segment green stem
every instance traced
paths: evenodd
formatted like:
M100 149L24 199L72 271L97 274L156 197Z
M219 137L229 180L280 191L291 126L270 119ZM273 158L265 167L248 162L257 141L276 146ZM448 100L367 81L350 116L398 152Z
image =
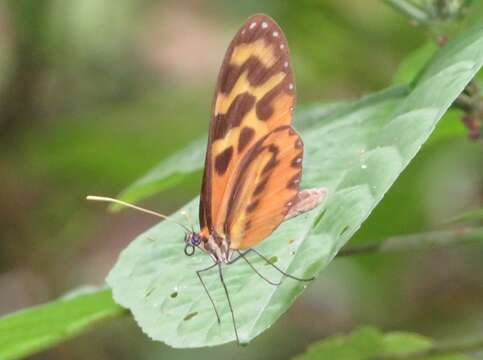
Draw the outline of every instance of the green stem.
M444 247L458 245L467 244L483 240L483 228L463 228L455 230L444 230L418 234L404 235L390 237L380 242L351 246L341 250L336 257L343 257L364 254L392 252L398 251L421 250Z
M419 7L412 3L406 0L384 0L384 2L413 21L420 25L428 25L430 21L429 15L423 10Z

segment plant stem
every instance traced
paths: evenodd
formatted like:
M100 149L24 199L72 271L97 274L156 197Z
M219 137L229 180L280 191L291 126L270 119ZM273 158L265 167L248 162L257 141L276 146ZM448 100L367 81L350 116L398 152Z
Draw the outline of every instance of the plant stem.
M452 105L453 106L462 110L467 113L474 114L483 114L483 98L480 94L479 85L473 80L468 83L463 92L456 98Z
M471 97L463 93L456 98L457 99L453 102L452 106L461 110L462 110L467 113L473 112L474 108L474 104Z
M400 251L419 250L437 248L471 243L483 240L483 228L463 228L455 230L447 230L430 232L418 234L404 235L390 237L380 242L376 242L352 246L343 249L338 253L337 257L343 257L357 255Z
M429 21L430 21L429 16L424 10L412 3L406 0L384 0L384 2L413 21L420 25L428 25Z
M455 354L460 353L469 353L478 351L483 350L483 336L478 338L466 339L458 341L444 342L435 343L435 344L423 350L414 351L395 355L390 355L379 357L378 356L377 360L396 360L417 359L426 358L431 356Z

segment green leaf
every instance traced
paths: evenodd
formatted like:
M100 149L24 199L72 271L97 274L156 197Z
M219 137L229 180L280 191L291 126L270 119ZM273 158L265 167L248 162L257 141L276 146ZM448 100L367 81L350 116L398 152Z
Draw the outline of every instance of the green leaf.
M437 129L432 133L431 137L427 141L426 145L432 145L445 140L455 138L467 138L468 130L465 126L461 120L462 115L462 111L458 109L450 108L446 113L438 124Z
M423 70L424 66L428 64L428 62L437 50L438 46L434 42L430 41L421 47L417 49L410 54L403 60L399 66L394 78L393 82L396 84L409 84L417 79L417 75Z
M349 335L334 336L310 346L305 353L296 357L295 360L308 360L329 359L333 360L346 359L365 359L384 353L383 335L376 328L366 327L354 331Z
M351 334L345 335L333 336L310 346L306 352L296 357L295 360L323 360L327 359L336 360L357 360L374 359L407 354L426 350L434 344L432 340L417 334L404 332L391 332L384 334L377 329L370 327L364 327L353 331ZM417 358L422 360L426 359L439 360L470 360L467 356L460 354L450 354L437 356Z
M89 328L101 320L121 314L126 311L112 300L111 290L107 289L82 289L68 294L62 298L52 302L17 312L0 318L0 359L15 359L29 355L52 346L73 336Z
M381 333L381 337L383 344L384 354L401 354L409 352L420 351L426 349L431 346L433 342L429 339L418 334L411 333L405 332L390 332L383 335Z
M369 98L314 116L310 124L301 131L305 146L303 187L326 186L330 191L325 205L281 225L258 249L269 258L275 256L279 267L299 277L314 277L333 259L339 250L357 230L428 138L441 117L483 64L483 24L459 35L438 51L412 88L396 88ZM222 321L218 324L208 299L194 272L213 263L209 257L198 252L192 257L183 256L184 232L173 223L162 222L138 237L123 251L107 279L116 301L131 310L136 320L147 335L175 347L196 347L217 345L234 340L233 326L225 295L216 270L203 274L207 286L219 309ZM286 278L280 286L274 287L263 281L243 261L224 268L226 282L231 295L241 341L246 343L271 326L290 306L308 284ZM281 280L281 275L269 267L265 267L260 259L250 256L254 265L273 281ZM193 215L197 212L198 199L195 199L183 208ZM183 222L181 213L177 212L173 218ZM178 165L192 168L186 164Z

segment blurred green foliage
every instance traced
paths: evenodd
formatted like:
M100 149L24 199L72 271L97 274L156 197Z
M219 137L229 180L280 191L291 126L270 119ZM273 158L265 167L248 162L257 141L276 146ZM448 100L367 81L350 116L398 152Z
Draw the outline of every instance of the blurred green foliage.
M47 304L36 306L3 318L0 324L0 358L5 359L13 359L23 357L52 346L77 334L105 319L122 315L126 311L113 302L111 290L94 288L92 289L80 289L65 295L60 299Z
M405 18L380 1L255 1L233 2L219 1L92 0L66 3L58 0L10 0L0 3L0 203L0 314L47 301L82 283L101 283L122 247L154 221L128 212L113 216L83 200L86 193L116 194L158 162L206 132L216 74L229 38L245 17L255 12L265 12L276 18L289 39L298 87L298 103L331 102L369 93L392 84L399 63L412 52L435 40L425 28L412 27ZM439 338L480 329L483 308L482 247L476 246L454 250L439 250L421 254L373 256L340 260L334 262L280 322L244 350L231 345L195 351L198 359L225 357L258 359L283 358L299 353L312 340L366 323L389 328L407 329ZM459 120L461 112L456 110L444 118L429 141L354 238L353 243L379 240L391 235L448 227L443 221L480 206L483 197L482 144L468 141ZM193 358L193 352L172 350L149 341L128 318L37 356L42 359L72 359ZM153 197L146 206L169 213L199 192L199 175ZM474 1L463 22L481 21L482 1Z
M432 340L420 335L414 333L396 332L383 333L376 328L365 327L354 330L351 334L334 336L312 345L308 348L307 352L294 358L294 360L323 360L327 359L336 360L355 360L376 359L379 357L401 356L417 352L427 351L433 344ZM470 358L462 354L454 353L449 355L435 356L425 356L417 358L423 360L469 360Z

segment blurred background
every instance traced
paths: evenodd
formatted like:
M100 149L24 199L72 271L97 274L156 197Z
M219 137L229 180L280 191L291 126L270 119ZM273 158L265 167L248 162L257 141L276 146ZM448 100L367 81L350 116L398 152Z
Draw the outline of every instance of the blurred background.
M407 19L380 0L285 1L151 0L89 0L64 2L60 0L0 1L0 315L51 300L82 284L100 285L123 247L157 220L128 211L110 215L103 206L83 201L88 193L114 196L173 151L206 133L216 77L227 44L244 19L255 12L266 12L280 24L289 40L297 82L299 103L328 102L357 97L390 86L400 61L433 38L427 31L410 25ZM303 351L312 341L362 325L375 325L388 330L410 330L441 339L483 331L483 247L474 245L443 250L353 257L335 260L283 318L244 349L232 344L209 349L179 351L149 340L127 316L33 357L39 359L171 359L215 359L229 356L233 359L284 359ZM388 236L447 228L446 219L483 204L483 151L481 143L469 141L463 131L425 146L350 244L377 241ZM200 173L174 189L162 193L143 203L148 207L169 213L195 196L200 189ZM456 122L460 114L454 111L442 120Z

